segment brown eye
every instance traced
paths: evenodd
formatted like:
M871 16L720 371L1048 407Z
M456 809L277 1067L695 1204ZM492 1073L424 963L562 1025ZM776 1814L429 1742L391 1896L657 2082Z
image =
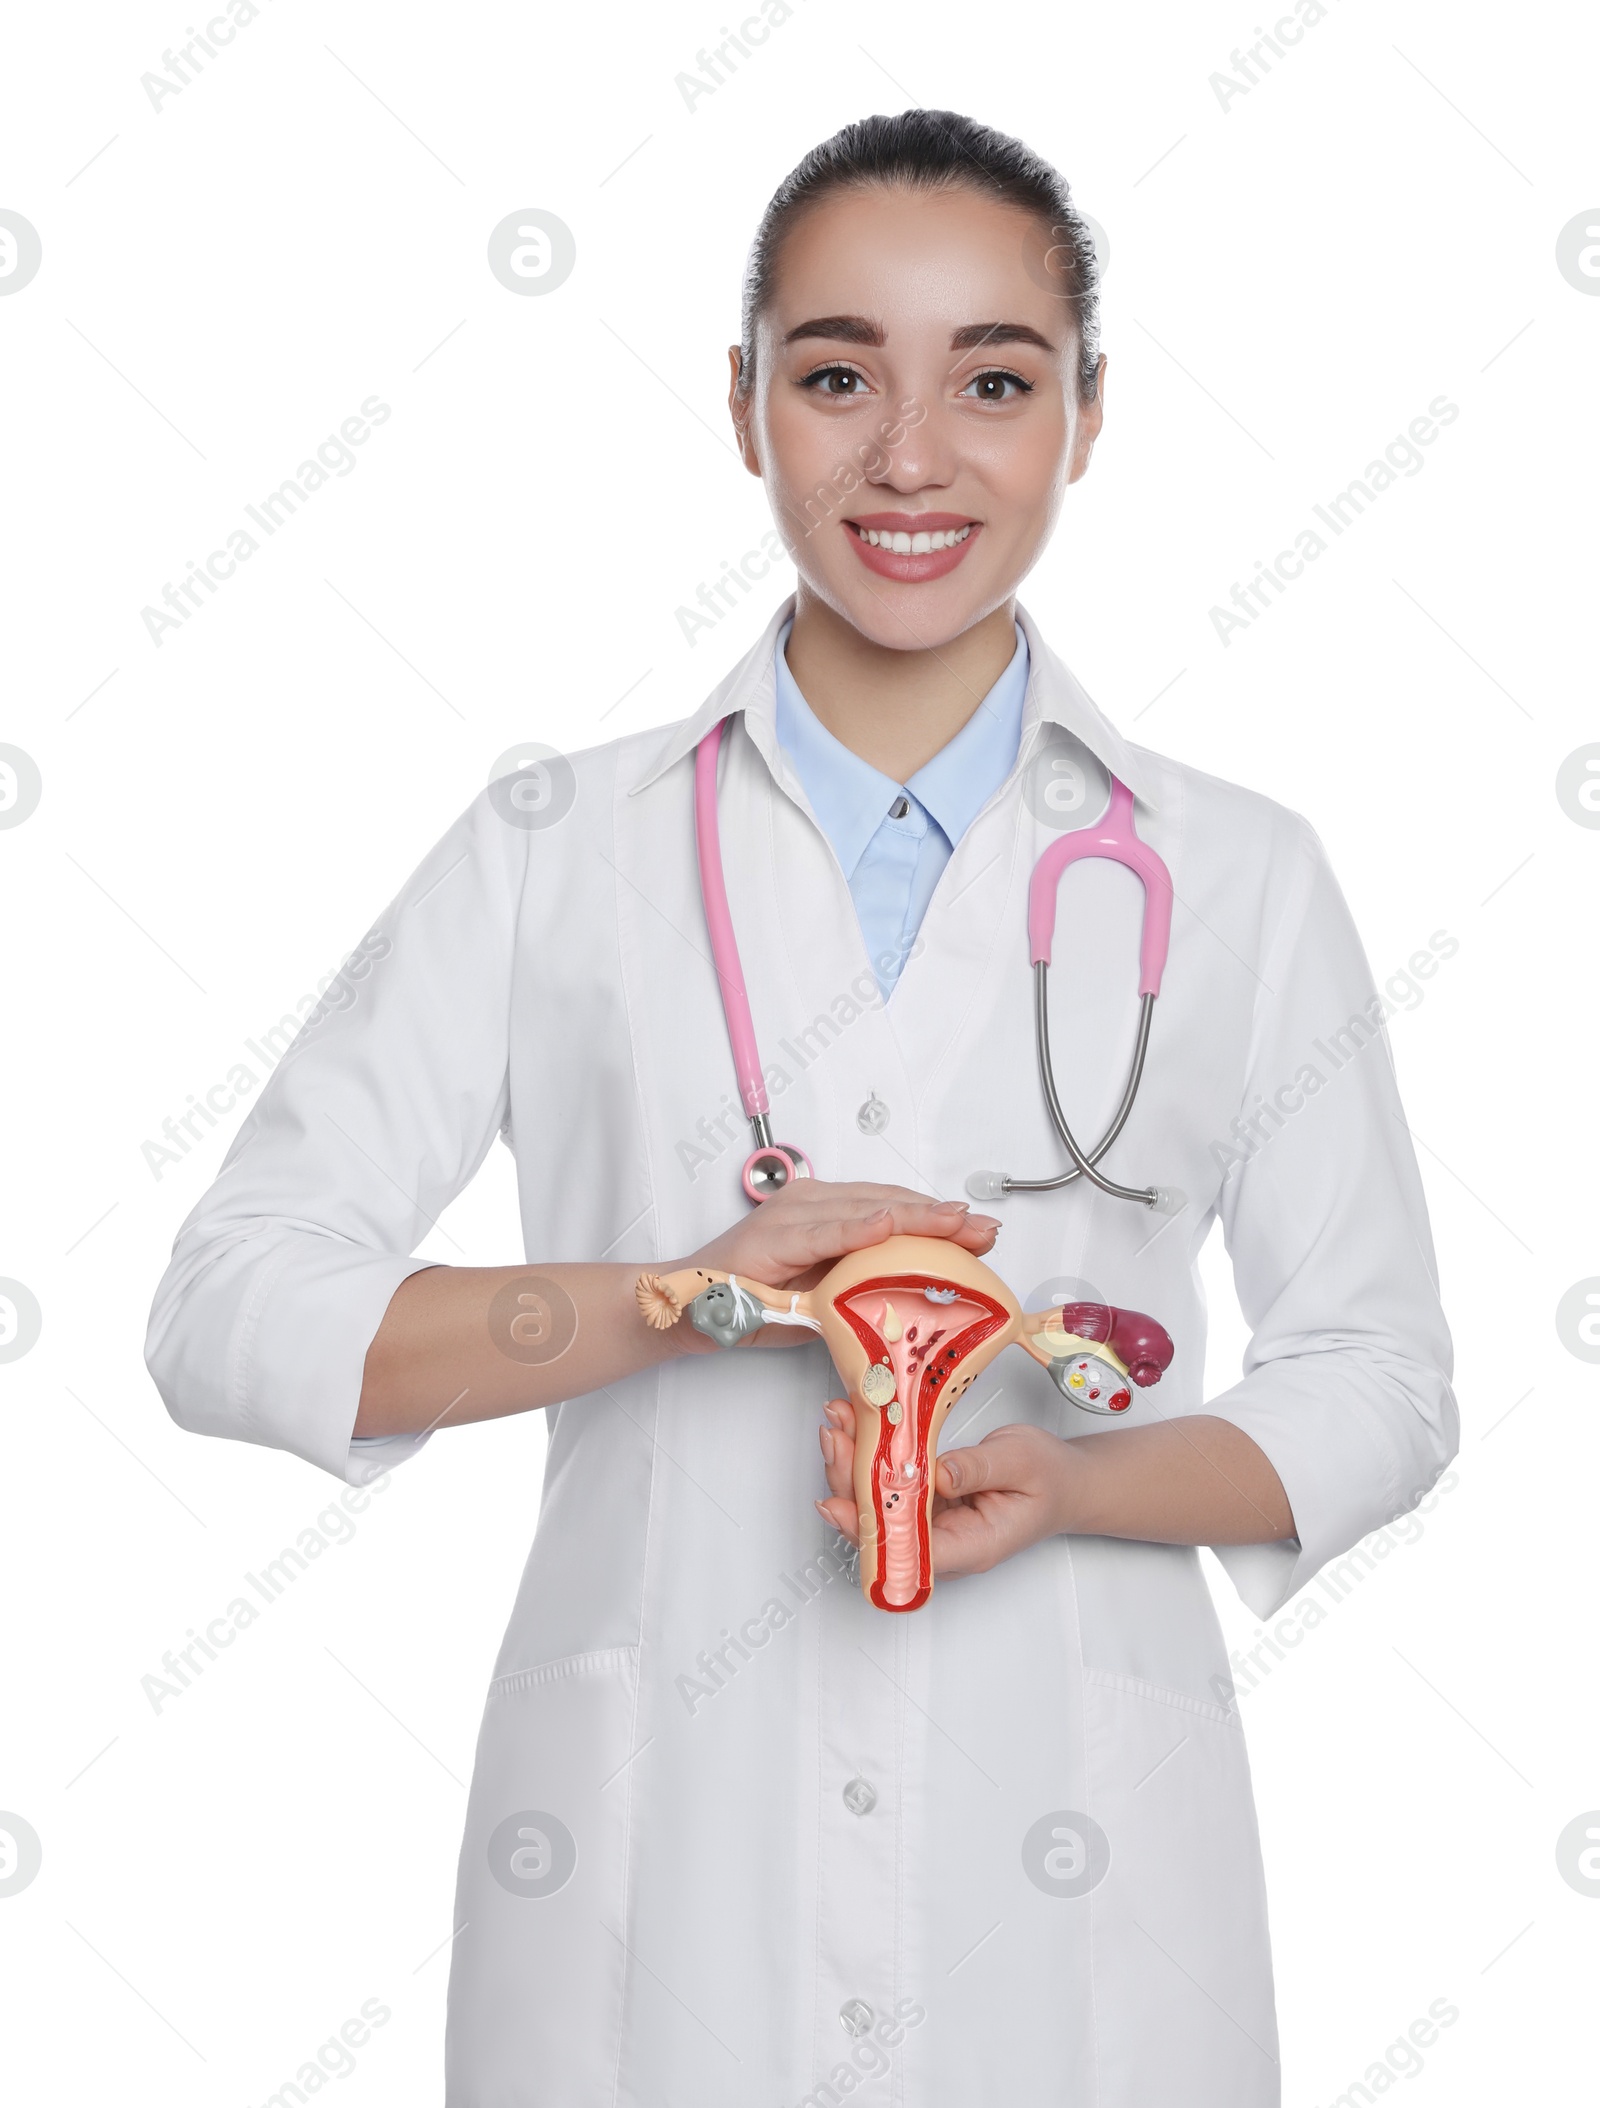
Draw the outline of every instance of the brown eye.
M801 384L805 388L838 399L849 400L866 392L864 377L853 369L841 366L830 366L815 371L805 377Z
M961 393L972 399L987 403L1000 403L1015 399L1019 395L1032 392L1032 385L1016 374L1005 370L988 370L973 377Z

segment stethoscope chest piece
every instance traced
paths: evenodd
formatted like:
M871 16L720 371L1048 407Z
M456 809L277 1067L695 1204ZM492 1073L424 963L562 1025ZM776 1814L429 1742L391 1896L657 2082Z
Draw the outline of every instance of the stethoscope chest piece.
M741 1176L742 1189L752 1201L759 1202L769 1199L795 1179L814 1177L813 1167L803 1151L790 1145L774 1144L759 1147L746 1159Z

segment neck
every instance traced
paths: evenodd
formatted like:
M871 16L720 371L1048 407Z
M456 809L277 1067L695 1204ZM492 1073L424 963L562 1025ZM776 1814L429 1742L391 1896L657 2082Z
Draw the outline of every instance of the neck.
M905 782L962 730L1007 666L1016 650L1014 602L1011 598L950 641L928 649L891 649L868 639L801 583L786 653L789 670L815 717L847 748L897 782Z

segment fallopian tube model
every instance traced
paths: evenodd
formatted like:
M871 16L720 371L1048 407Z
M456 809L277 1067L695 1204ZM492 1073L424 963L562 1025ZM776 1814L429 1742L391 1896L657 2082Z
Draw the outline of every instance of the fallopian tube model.
M928 1599L933 1585L930 1533L938 1439L951 1408L1004 1347L1015 1341L1044 1366L1064 1397L1090 1411L1114 1415L1129 1409L1133 1387L1153 1386L1173 1359L1173 1342L1159 1323L1143 1315L1097 1303L1074 1303L1026 1314L990 1267L949 1240L898 1236L844 1257L813 1289L795 1294L706 1268L640 1276L634 1292L649 1324L667 1330L686 1313L695 1329L723 1346L733 1347L771 1323L803 1327L822 1335L855 1408L854 1487L859 1522L861 1587L868 1600L885 1611L914 1611Z

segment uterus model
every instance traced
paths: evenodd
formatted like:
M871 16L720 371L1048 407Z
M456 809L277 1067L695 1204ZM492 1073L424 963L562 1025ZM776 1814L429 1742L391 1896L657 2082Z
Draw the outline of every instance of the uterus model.
M634 1292L646 1321L664 1331L687 1315L692 1327L724 1347L735 1347L771 1324L801 1327L820 1334L856 1409L853 1482L859 1525L861 1590L872 1604L885 1611L910 1612L924 1605L932 1591L931 1525L938 1440L952 1407L1004 1348L1015 1342L1044 1367L1064 1398L1092 1413L1116 1416L1130 1409L1134 1389L1156 1384L1173 1359L1173 1343L1162 1326L1140 1313L1082 1301L1027 1313L985 1263L948 1239L897 1236L842 1258L816 1286L804 1292L783 1291L709 1268L641 1275Z

